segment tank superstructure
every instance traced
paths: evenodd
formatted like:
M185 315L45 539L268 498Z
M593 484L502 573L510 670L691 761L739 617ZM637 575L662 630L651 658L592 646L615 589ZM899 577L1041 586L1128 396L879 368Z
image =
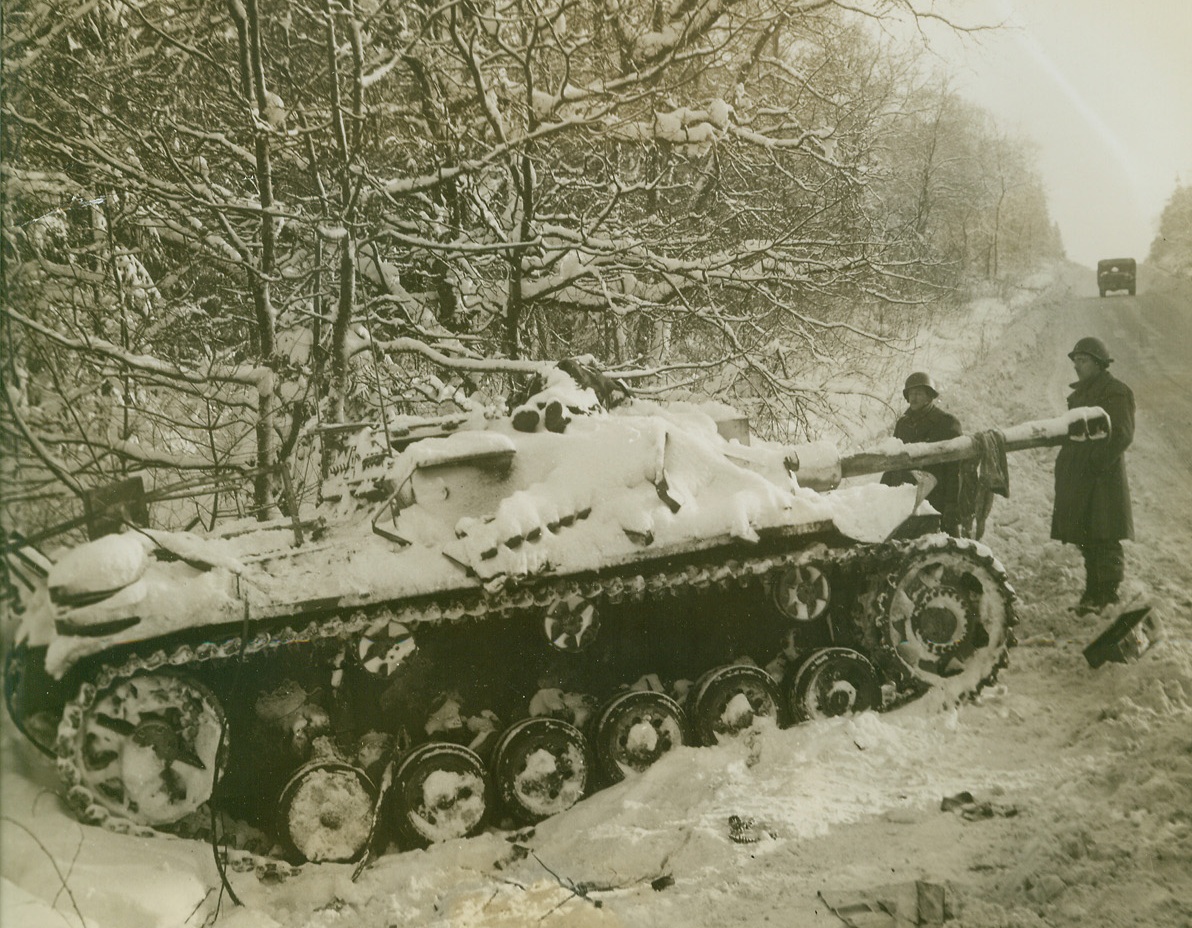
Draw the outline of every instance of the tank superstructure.
M937 534L920 486L836 486L844 475L974 456L973 439L840 459L829 445L794 447L725 438L738 430L704 407L633 402L578 415L557 404L528 429L524 417L475 417L393 430L387 442L365 429L355 434L317 509L277 522L232 524L206 536L136 528L77 547L56 562L29 601L5 671L9 711L35 743L56 756L68 799L83 820L120 828L201 832L211 804L257 826L294 860L350 860L391 842L411 847L474 833L488 822L532 822L567 809L589 791L641 771L680 744L714 744L769 716L782 724L890 705L940 686L960 697L995 677L1013 641L1014 597L1001 566L985 545ZM1009 434L1008 449L1104 435L1100 410L1080 410Z

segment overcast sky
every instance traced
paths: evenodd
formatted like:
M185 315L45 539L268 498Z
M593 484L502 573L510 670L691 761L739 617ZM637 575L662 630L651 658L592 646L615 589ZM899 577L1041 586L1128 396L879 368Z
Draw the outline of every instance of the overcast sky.
M950 37L933 37L932 48L957 63L959 90L994 113L1007 129L1033 139L1039 145L1039 167L1046 184L1052 216L1059 224L1069 258L1091 266L1101 257L1133 256L1144 260L1157 230L1158 217L1177 184L1192 185L1192 0L944 0L935 7L967 23L1007 22L1007 29L961 43Z

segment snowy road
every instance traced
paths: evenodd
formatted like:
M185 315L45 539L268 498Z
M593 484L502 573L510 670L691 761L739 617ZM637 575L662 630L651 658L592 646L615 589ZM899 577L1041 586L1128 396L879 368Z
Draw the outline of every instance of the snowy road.
M996 502L986 541L1006 564L1020 597L1019 645L998 685L973 704L942 708L928 699L894 712L761 732L752 742L676 752L634 782L604 791L526 834L491 833L470 841L381 858L352 883L348 866L309 867L281 882L260 879L251 871L231 874L242 909L224 899L215 921L218 882L208 848L170 838L134 839L76 825L53 795L50 765L17 749L7 719L3 731L3 925L80 924L124 928L212 924L241 928L422 925L701 926L774 925L839 928L819 893L862 891L917 880L947 884L956 926L967 928L1185 928L1192 920L1192 567L1192 287L1144 275L1138 297L1097 298L1091 270L1064 269L1060 283L1012 305L973 314L971 325L944 340L952 361L943 399L971 430L1058 414L1074 377L1066 353L1080 335L1101 335L1119 358L1114 371L1136 390L1139 432L1130 459L1139 541L1128 550L1130 583L1151 596L1167 627L1167 639L1136 663L1090 670L1080 653L1093 625L1067 611L1081 584L1078 555L1048 539L1053 450L1026 451L1011 460L1011 496ZM751 844L730 841L729 816L753 821ZM941 800L965 789L978 801L967 810L941 811Z

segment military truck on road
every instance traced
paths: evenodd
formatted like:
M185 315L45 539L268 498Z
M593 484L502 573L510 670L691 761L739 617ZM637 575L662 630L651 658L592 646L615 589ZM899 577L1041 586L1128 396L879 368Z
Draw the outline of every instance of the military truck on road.
M1132 258L1103 259L1098 262L1097 277L1100 296L1105 297L1108 292L1126 290L1132 297L1136 292L1136 261Z

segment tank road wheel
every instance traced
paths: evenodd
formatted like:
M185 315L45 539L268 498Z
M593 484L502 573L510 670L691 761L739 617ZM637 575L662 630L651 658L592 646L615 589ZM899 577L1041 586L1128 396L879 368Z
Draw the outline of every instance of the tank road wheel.
M1013 644L1014 596L1001 565L984 546L967 540L949 539L928 545L909 547L900 565L886 576L876 602L876 615L869 631L882 662L902 681L923 689L948 681L957 694L976 692L984 683L992 681L1007 659L1008 648Z
M555 601L547 611L543 621L543 631L551 646L562 652L578 652L587 648L600 632L600 615L595 603L576 594L572 594Z
M279 811L282 834L304 859L311 862L346 862L354 860L365 851L369 838L376 790L364 771L349 764L337 761L316 761L302 767L290 780L281 793Z
M812 651L791 676L785 695L785 705L794 723L855 713L879 707L881 703L881 690L877 670L859 651L837 647Z
M811 562L792 565L784 569L774 578L771 591L774 604L781 614L795 621L808 622L818 619L827 611L831 601L831 587L821 564Z
M727 665L708 671L697 682L690 695L694 729L700 743L706 745L714 745L724 738L731 738L751 727L758 717L776 717L779 698L778 689L772 677L762 669L751 665Z
M75 703L68 706L59 728L58 768L69 788L68 795L85 820L100 821L114 814L137 824L157 827L173 823L196 811L212 794L215 779L226 764L226 752L219 752L225 717L216 698L204 685L175 673L140 673L97 692L91 684L84 684Z
M617 782L628 776L644 771L668 752L685 743L685 717L678 703L663 693L640 690L623 693L613 698L602 710L597 723L595 745L597 758L602 771L610 782Z
M503 733L495 748L492 769L495 785L501 801L512 815L531 824L569 809L583 797L588 783L589 769L586 739L578 729L562 720L546 717L534 717L515 723Z
M393 676L400 666L406 662L417 649L413 634L405 624L389 619L381 619L370 626L357 642L356 656L362 668L372 676L383 679Z
M409 843L419 847L472 835L479 830L487 811L486 786L484 764L476 753L463 746L447 742L431 742L420 745L409 752L397 767L392 790L393 820L398 834Z

